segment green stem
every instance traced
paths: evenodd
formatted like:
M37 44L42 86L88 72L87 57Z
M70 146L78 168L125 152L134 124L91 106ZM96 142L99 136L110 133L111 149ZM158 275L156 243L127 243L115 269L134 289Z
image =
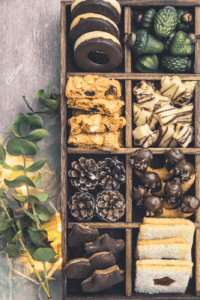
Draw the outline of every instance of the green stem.
M46 266L46 262L45 261L43 262L44 274L45 279L47 290L49 291L48 277L47 272Z
M52 300L52 298L48 288L46 288L45 284L43 282L41 277L37 271L34 264L32 259L23 242L21 238L20 237L19 241L23 249L26 256L30 263L36 277L40 283L44 290L46 294L48 299L51 300ZM9 219L11 219L11 218L2 200L1 199L1 204L5 212Z

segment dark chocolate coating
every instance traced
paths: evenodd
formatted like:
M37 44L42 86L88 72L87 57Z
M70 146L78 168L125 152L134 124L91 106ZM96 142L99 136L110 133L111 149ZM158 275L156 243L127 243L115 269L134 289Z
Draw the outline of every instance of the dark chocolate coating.
M162 187L162 183L160 178L157 173L153 172L151 172L147 171L146 173L142 174L141 178L143 185L149 189L151 189L151 192L156 192L160 191Z
M117 25L120 21L120 15L116 8L110 3L109 2L105 2L102 0L89 0L81 2L75 6L71 13L71 18L73 19L79 15L81 14L88 13L95 13L103 15L114 21Z
M88 242L94 241L99 235L99 234L98 230L95 230L91 228L89 228L85 226L81 226L77 224L75 224L72 226L72 230L68 237L68 246L73 248L75 247L77 248Z
M99 253L91 257L86 260L82 260L74 259L72 263L68 265L68 263L64 269L65 276L68 278L74 279L78 279L90 277L95 270L100 270L108 268L116 264L116 260L113 254L114 253L108 252L102 252L104 253Z
M164 198L164 207L167 208L171 209L177 207L180 202L182 198L182 191L183 193L182 187L180 183L173 181L169 181L171 182L167 182L164 188L165 197Z
M165 166L169 172L179 161L185 160L185 158L184 154L182 150L172 148L172 149L168 150L170 151L165 152Z
M74 59L76 63L80 68L81 69L85 71L98 72L106 72L111 71L118 67L118 66L121 62L123 57L123 53L121 45L117 43L110 39L106 39L102 37L98 38L93 38L89 40L87 40L78 45L74 52ZM91 52L96 52L105 53L108 58L108 62L101 64L102 63L97 63L93 61L89 58L89 56Z
M130 159L130 163L132 167L136 170L140 172L146 172L147 168L150 164L150 163L153 158L153 154L149 149L145 149L143 148L138 150L133 153Z
M199 199L193 196L192 196L186 195L188 196L184 196L182 201L180 205L181 209L184 213L192 213L196 211L199 207L200 206L200 202Z
M132 199L135 201L137 201L143 198L147 195L147 191L145 187L139 185L136 189L136 187L133 187L132 195Z
M163 201L162 201L163 199L162 198L150 195L149 194L146 198L145 196L144 202L144 206L145 210L150 211L154 211L154 212L161 209L163 205Z
M85 292L97 292L103 290L121 282L125 280L125 275L118 269L113 270L109 268L109 269L103 271L106 271L102 274L97 273L99 272L93 274L90 280L86 280L81 283L82 287L82 290Z
M183 184L190 180L191 176L191 175L195 174L195 170L192 164L189 163L184 161L180 161L175 165L174 169L173 169L169 172L174 174L174 176L173 180L179 183Z
M119 38L119 30L110 22L106 20L96 17L90 17L86 18L81 18L77 25L73 27L71 31L70 32L70 37L72 41L73 45L79 37L84 34L88 32L94 31L98 31L107 32L111 34L117 38L118 40Z
M84 247L87 255L91 255L95 253L106 251L110 251L111 252L116 256L118 256L119 252L120 252L124 249L125 245L125 242L121 239L115 239L111 238L108 234L104 234L103 236L99 237L93 242L89 243L85 243Z

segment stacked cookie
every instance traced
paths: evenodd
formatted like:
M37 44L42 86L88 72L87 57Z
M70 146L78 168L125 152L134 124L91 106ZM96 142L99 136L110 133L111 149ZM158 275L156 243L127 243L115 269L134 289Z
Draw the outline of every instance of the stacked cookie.
M137 103L133 103L133 121L137 128L133 130L134 144L137 146L141 146L146 148L151 146L160 147L176 147L179 145L185 148L193 141L193 136L194 128L192 128L194 104L189 101L193 98L193 93L196 81L190 81L182 82L178 76L169 77L164 75L161 80L161 89L155 91L154 83L142 81L135 86L133 90Z
M106 234L99 236L99 233L97 229L92 229L87 226L83 226L75 224L72 228L72 230L68 238L68 244L71 249L77 253L77 247L80 251L80 249L83 245L86 253L85 253L84 257L86 256L89 258L76 258L69 261L64 268L64 271L66 278L75 279L86 279L81 282L82 291L86 292L97 292L103 290L121 282L125 280L124 271L120 269L116 262L119 258L119 253L123 250L125 246L125 242L120 239L114 239Z
M71 12L72 22L70 28L70 37L74 46L74 58L76 63L83 71L106 72L115 69L121 62L123 57L123 53L119 38L119 30L116 24L120 23L121 9L119 3L115 0L89 0L85 1L75 0L71 7Z
M123 106L125 105L121 98L121 92L122 88L119 81L102 77L90 75L83 77L70 77L67 83L66 88L67 103L68 107L73 109L73 116L68 122L71 127L70 137L69 135L68 143L74 146L88 148L94 148L108 150L118 150L122 144L122 133L121 129L125 126L126 122L125 118L121 116Z
M143 223L140 227L135 254L136 262L136 268L135 291L141 293L148 293L152 294L157 293L184 293L187 287L190 276L192 271L191 250L195 228L194 224L190 221L185 219L174 219L170 218L168 219L148 218L144 217Z

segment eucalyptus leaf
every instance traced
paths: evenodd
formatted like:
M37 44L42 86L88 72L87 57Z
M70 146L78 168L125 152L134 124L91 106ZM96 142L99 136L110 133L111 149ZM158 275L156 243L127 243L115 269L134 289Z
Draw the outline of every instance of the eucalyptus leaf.
M0 221L4 221L5 216L5 212L3 210L0 214Z
M21 218L19 218L16 223L19 230L21 230L23 233L23 226Z
M11 258L18 257L20 254L20 252L17 246L12 244L9 245L3 249L7 254L8 252L9 258Z
M52 98L58 102L60 102L61 98L61 95L59 94L52 94Z
M8 219L4 221L0 221L0 230L5 230L10 227L14 224L14 219L12 218L10 219Z
M36 176L31 176L29 177L34 183L36 187L40 185L38 184L40 184L42 180L42 176L40 172L38 172Z
M37 146L37 144L36 144L38 141L35 140L31 142L34 143L35 146L36 147L36 155L39 153L40 150L40 148ZM39 140L39 141L41 141Z
M2 188L1 188L0 190L0 194L1 194L6 190Z
M28 250L31 256L33 257L33 253L34 253L36 249L35 248L33 245L29 245L28 248ZM30 237L28 234L29 238L30 238Z
M50 81L47 88L47 93L48 93L47 97L49 98L50 96L51 82L52 81Z
M40 114L47 113L47 114L53 112L54 110L55 109L47 108L42 111L38 111L35 113L39 114L40 112Z
M32 229L30 230L41 232L39 231L45 232L48 236L48 232L44 229L41 229L40 227L40 229L33 227L30 226L29 229Z
M14 165L16 166L8 165L8 164L4 162L2 165L3 168L6 169L11 170L17 172L25 170L23 169L25 168L21 165Z
M39 170L47 161L48 163L48 160L43 158L41 159L40 159L24 170L27 172L35 172Z
M21 230L18 230L13 239L11 240L14 242L15 242L24 236L23 235L23 234Z
M39 100L40 96L42 99L46 99L47 97L47 96L44 91L43 89L38 91L37 90L36 95Z
M37 215L41 221L48 221L51 217L54 214L50 212L45 206L41 204L37 204L36 206L35 204L35 210L37 214Z
M45 138L50 137L50 134L44 129L38 129L34 130L27 135L26 137L29 141L42 139Z
M15 122L12 126L12 130L15 136L20 137L22 137L20 130L20 124L16 123Z
M13 228L14 227L9 227L11 228L6 229L5 233L6 239L9 245L10 244L14 244L16 243L12 241L16 233L15 232Z
M28 232L31 240L33 244L35 244L37 246L44 246L44 247L46 246L42 240L41 236L40 231L35 231L31 229L29 229Z
M3 146L1 144L0 147L0 165L3 164L6 158L6 152Z
M33 112L33 110L29 104L28 100L24 97L26 96L22 96L22 97L24 100L28 108Z
M5 232L5 230L0 230L0 236L4 234Z
M13 209L10 205L7 205L7 209L9 213L10 217L14 219L15 215L15 213Z
M20 113L17 115L16 122L19 124L26 124L32 127L41 128L43 127L43 121L41 117L39 116L32 116L32 115L30 116L26 114L26 115L22 113Z
M37 150L35 144L29 141L22 140L18 139L12 139L8 142L7 147L7 151L10 155L15 156L25 155L29 155L31 156L36 155Z
M29 211L27 210L23 207L22 207L24 211L29 217L35 221L35 222L40 223L38 216L34 215Z
M37 197L40 202L45 202L48 198L48 193L44 193L46 192L42 193L34 194L33 196Z
M27 195L13 194L12 195L15 200L17 200L23 202L26 200L27 196Z
M40 97L39 98L39 102L45 106L52 109L56 109L58 105L58 102L56 100L50 99L44 99Z
M39 202L38 198L32 195L28 195L24 202L24 203L28 203Z
M33 254L32 257L37 261L46 261L50 259L51 259L56 256L56 252L51 248L41 248L37 249Z
M10 181L10 180L5 179L4 181L7 186L11 188L17 188L22 186L25 185L33 187L37 187L36 186L32 180L28 177L25 175L21 175L19 176L13 180Z

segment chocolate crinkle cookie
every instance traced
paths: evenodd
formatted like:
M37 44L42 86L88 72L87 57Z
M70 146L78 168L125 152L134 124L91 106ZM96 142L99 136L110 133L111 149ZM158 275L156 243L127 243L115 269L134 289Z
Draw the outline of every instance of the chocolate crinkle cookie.
M109 222L114 222L118 220L124 215L125 211L125 200L122 194L117 191L107 190L108 191L103 191L97 194L96 201L96 213L99 219Z
M95 213L95 200L94 196L87 192L82 192L84 193L78 192L76 192L73 196L69 198L68 206L73 217L74 217L79 221L88 221L92 219Z
M99 181L99 185L104 189L119 189L120 185L124 183L125 183L126 177L126 173L123 162L119 161L116 156L112 158L106 158L103 160L98 162L98 168L97 177Z
M82 157L75 161L70 164L73 169L72 169L68 171L68 175L70 178L71 185L77 188L78 190L83 192L95 189L95 188L98 183L97 177L96 176L97 170L97 166L96 162L92 159L87 159L83 157Z

